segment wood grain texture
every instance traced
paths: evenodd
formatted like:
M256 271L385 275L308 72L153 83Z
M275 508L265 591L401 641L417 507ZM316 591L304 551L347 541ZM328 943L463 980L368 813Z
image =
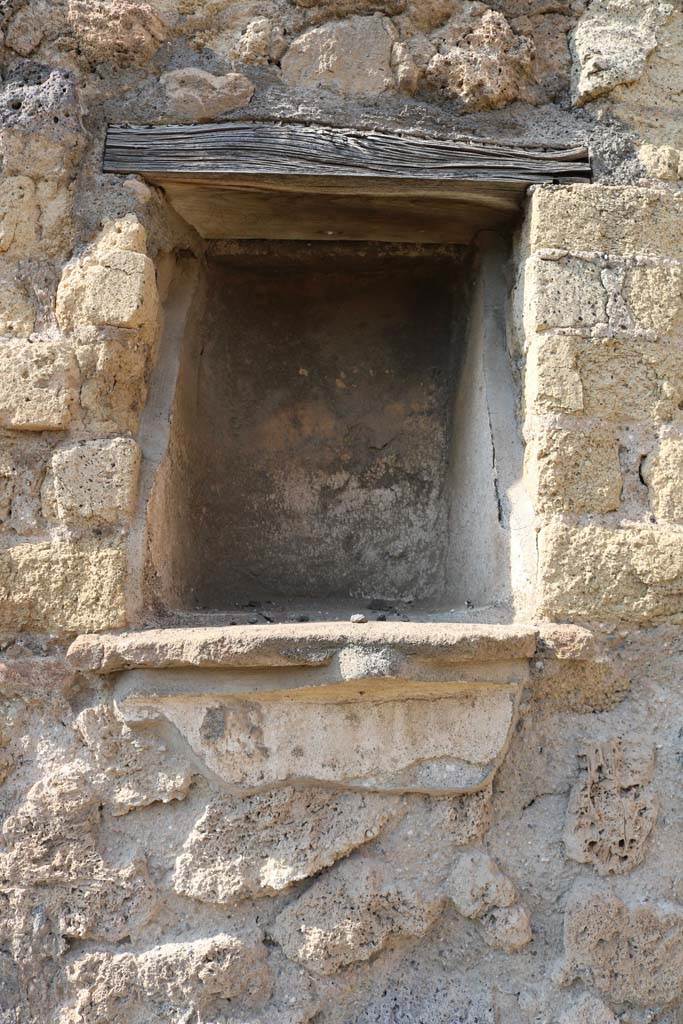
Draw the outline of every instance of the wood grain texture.
M468 243L477 231L509 224L516 218L529 184L548 182L574 182L590 180L590 165L586 148L555 149L501 146L478 141L452 142L314 126L235 122L223 124L151 127L147 126L111 126L107 133L103 163L104 172L140 175L164 189L176 210L205 238L323 238Z
M237 122L222 124L153 127L139 126L111 126L107 133L103 170L128 173L201 174L298 175L406 178L444 181L473 180L532 182L553 180L578 181L591 177L586 148L563 149L550 151L539 148L498 146L480 142L452 142L313 126Z

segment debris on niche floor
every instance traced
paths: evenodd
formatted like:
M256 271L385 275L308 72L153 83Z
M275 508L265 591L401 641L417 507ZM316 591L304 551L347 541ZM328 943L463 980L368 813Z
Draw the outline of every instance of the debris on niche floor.
M393 622L432 621L432 616L427 612L414 611L407 602L399 602L382 599L370 599L365 604L348 600L337 602L281 602L265 599L259 600L251 599L222 611L199 607L193 610L177 611L169 618L165 617L163 626L213 625L229 626L336 621L347 621L362 624L372 621ZM459 621L454 609L450 614L454 616L453 621Z
M499 623L504 621L495 605L487 606L476 605L468 600L460 606L443 610L405 600L391 600L382 598L362 599L355 602L351 597L337 600L313 599L290 600L251 599L222 610L201 606L185 610L176 610L164 613L163 622L147 623L147 625L181 626L200 625L243 625L346 621L359 623L372 622L410 622Z

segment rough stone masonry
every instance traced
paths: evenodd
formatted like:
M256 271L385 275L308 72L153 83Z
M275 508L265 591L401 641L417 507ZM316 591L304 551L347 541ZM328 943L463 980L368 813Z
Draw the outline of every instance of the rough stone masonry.
M16 1024L676 1024L683 1004L683 890L680 795L683 644L683 117L683 12L665 0L151 0L4 0L0 5L0 632L0 1022ZM140 558L140 486L147 469L139 437L150 381L164 354L175 268L188 253L201 263L206 245L145 180L100 172L107 123L192 123L233 118L325 124L447 137L591 147L594 183L532 188L508 264L507 340L525 453L523 483L533 512L525 526L536 560L526 605L502 631L433 640L435 653L397 625L380 650L342 630L262 641L249 632L148 637ZM336 702L331 716L297 690L306 671L332 694L352 680L408 674L413 690L390 684L370 717ZM241 672L275 676L289 672L287 718L275 713L272 693L246 702L215 695L219 677ZM441 740L438 685L454 663L463 686L486 682L486 698L447 697L467 712L469 726ZM171 682L123 698L121 689L165 667L193 674L203 705L189 726ZM303 743L322 719L345 765L312 762L285 741L289 721ZM425 690L422 735L401 701L419 685ZM458 742L464 751L441 787L432 784ZM417 752L409 765L396 741L399 718ZM235 788L221 774L227 749L230 774L251 782ZM433 764L417 765L426 739ZM354 734L365 744L354 765Z

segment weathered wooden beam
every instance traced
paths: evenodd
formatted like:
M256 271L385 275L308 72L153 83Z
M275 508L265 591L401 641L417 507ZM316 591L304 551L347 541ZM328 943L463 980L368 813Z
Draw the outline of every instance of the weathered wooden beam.
M104 159L104 171L175 174L266 175L301 175L423 179L439 181L476 180L503 180L524 183L558 180L580 181L590 177L590 167L586 148L547 150L537 147L511 147L479 142L452 142L314 126L238 122L182 126L112 126L108 129Z
M528 186L533 183L589 181L590 165L586 148L548 150L537 147L511 147L479 142L451 142L324 127L237 122L233 123L181 126L111 126L107 135L102 169L115 173L136 173L165 189L172 204L205 238L338 238L395 241L468 242L476 231L510 223L516 216Z

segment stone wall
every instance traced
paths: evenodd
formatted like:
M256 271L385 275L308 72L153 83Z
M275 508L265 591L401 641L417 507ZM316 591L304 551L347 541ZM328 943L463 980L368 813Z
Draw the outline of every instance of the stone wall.
M675 1023L683 997L680 813L680 625L683 615L683 318L681 221L683 13L659 0L501 0L491 6L465 0L9 0L0 6L2 42L0 225L0 1019L3 1024L181 1024L371 1024ZM510 263L509 344L526 450L524 483L536 516L525 527L538 547L532 619L584 625L595 633L594 651L548 625L533 650L506 756L493 780L462 796L366 792L303 784L235 794L183 752L172 729L163 735L131 727L116 708L109 678L64 658L76 634L145 626L139 527L146 463L138 430L174 308L175 268L188 252L201 261L204 244L143 180L102 175L100 165L106 123L172 123L243 117L382 128L442 137L591 145L595 183L533 189Z

